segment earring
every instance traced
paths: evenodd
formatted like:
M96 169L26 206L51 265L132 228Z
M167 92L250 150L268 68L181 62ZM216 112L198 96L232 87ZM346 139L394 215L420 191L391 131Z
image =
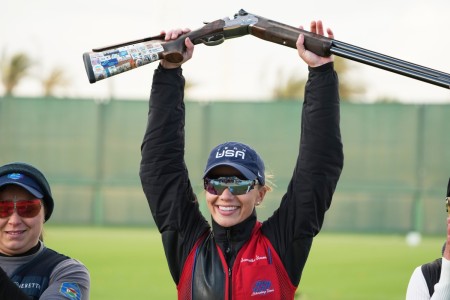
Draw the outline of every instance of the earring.
M257 206L260 205L261 202L259 200L256 204Z

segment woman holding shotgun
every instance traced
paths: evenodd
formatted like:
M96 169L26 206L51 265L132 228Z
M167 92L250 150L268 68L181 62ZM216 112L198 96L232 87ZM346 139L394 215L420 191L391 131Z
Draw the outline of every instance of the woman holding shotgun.
M193 192L184 159L185 138L184 133L185 116L184 95L184 81L181 66L193 56L194 46L189 39L185 39L186 49L182 63L172 63L162 60L154 73L147 127L141 148L142 156L140 171L141 182L156 224L160 231L170 271L178 290L178 299L293 299L314 238L320 231L343 167L343 154L339 122L338 78L333 68L333 57L320 57L306 50L303 45L304 37L300 35L297 42L298 55L309 65L309 75L302 112L301 138L299 153L287 191L281 200L280 206L267 221L261 222L257 220L256 207L263 202L270 188L265 172L264 162L257 152L247 144L233 141L225 142L212 149L206 164L203 177L206 203L211 215L211 226L200 212L197 197ZM178 29L166 33L165 40L175 39L190 31ZM319 21L311 23L311 31L323 35L323 24ZM327 35L333 39L333 32L328 28ZM284 155L280 148L279 158Z

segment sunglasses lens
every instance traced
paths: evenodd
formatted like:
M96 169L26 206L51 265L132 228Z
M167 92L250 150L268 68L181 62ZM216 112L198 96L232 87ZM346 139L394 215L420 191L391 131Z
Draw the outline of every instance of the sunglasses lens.
M4 218L8 217L12 215L14 210L14 202L12 201L0 201L0 218Z
M255 180L242 180L236 177L221 177L217 179L211 179L205 178L204 185L205 190L210 193L216 195L220 195L224 190L228 188L230 192L234 195L242 195L248 192L253 188L255 184Z
M0 201L0 218L4 218L9 217L13 214L14 210L14 203L16 208L17 213L20 217L27 218L32 218L38 215L40 211L41 207L41 200L37 199L31 200L21 200L16 202L12 201Z
M31 218L36 216L39 214L41 207L41 202L38 198L33 200L28 200L18 201L16 204L16 209L19 216L26 218Z
M244 185L240 185L232 186L229 187L230 192L234 195L239 195L246 194L251 188L252 187L248 184Z
M220 194L219 193L211 182L212 181L208 181L208 183L205 179L204 189L209 193L216 195Z

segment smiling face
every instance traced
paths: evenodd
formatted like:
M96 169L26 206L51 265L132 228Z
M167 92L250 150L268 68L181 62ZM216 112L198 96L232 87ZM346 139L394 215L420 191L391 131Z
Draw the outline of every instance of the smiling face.
M215 222L224 227L230 227L240 223L249 217L257 204L262 202L266 192L265 188L257 185L244 195L233 195L227 187L220 195L215 195L206 191L206 200L207 206ZM234 168L227 166L220 166L211 170L208 174L208 178L215 178L233 176L242 177L241 173Z
M36 217L28 218L20 217L15 210L11 216L4 218L0 218L0 253L7 255L16 255L24 253L29 250L37 244L43 228L44 220L44 209L42 205L39 213ZM22 187L15 185L7 185L0 189L0 201L27 200L35 199L35 197Z

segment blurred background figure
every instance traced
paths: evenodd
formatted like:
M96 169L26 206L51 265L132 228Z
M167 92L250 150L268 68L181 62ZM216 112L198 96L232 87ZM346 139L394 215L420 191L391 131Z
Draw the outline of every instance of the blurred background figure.
M422 300L429 299L438 300L450 299L450 213L449 209L450 193L450 177L449 179L446 197L446 204L448 216L447 219L447 239L442 250L442 257L420 266L415 269L410 279L408 286L406 300Z

